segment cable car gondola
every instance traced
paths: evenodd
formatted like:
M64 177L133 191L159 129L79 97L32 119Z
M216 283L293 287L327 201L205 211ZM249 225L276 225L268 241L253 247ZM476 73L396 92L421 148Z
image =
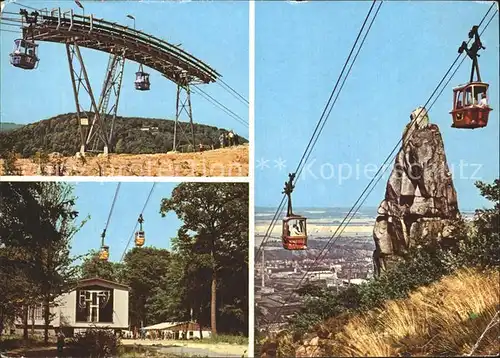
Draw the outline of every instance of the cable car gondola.
M37 49L38 45L34 41L30 41L25 39L16 39L14 42L14 49L10 56L11 57L10 62L13 66L24 69L29 70L36 69L38 66L39 59L37 56Z
M108 261L109 257L109 246L103 245L102 245L99 252L99 259L102 261Z
M141 247L144 245L145 241L145 234L142 227L142 224L144 221L142 214L140 214L138 221L140 225L140 229L135 234L135 243L136 247Z
M150 90L150 88L149 73L144 72L143 70L143 66L144 65L140 64L138 73L137 71L136 74L135 86L136 90L139 90L143 91Z
M285 183L285 187L283 193L287 195L288 201L287 216L283 219L282 230L282 244L284 249L291 250L303 250L307 249L307 233L306 222L307 218L293 213L292 207L291 194L294 188L293 181L295 177L295 173L289 175L289 181Z
M468 56L472 59L472 64L470 80L467 84L453 88L453 108L450 112L453 120L452 128L459 128L473 129L477 128L486 127L488 122L489 113L492 109L488 104L488 84L481 81L477 56L479 57L478 51L486 48L482 45L478 31L478 26L473 26L469 34L470 39L474 38L474 43L467 49L467 43L464 41L458 51L460 53L466 52ZM474 73L476 73L476 79L474 79Z
M99 257L99 260L104 261L108 261L109 257L109 246L105 245L104 243L106 232L106 228L105 228L102 233L101 236L101 245L98 257Z

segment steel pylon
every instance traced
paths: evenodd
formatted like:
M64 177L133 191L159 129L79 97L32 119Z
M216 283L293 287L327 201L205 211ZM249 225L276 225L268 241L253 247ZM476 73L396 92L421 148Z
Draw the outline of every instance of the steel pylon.
M196 151L195 137L191 101L191 92L189 83L186 81L183 83L177 83L176 111L176 115L174 129L173 151L178 151L181 143L181 139L184 139L188 144L188 152L190 147L193 152ZM183 122L180 122L182 118L187 119Z
M124 51L110 54L108 65L99 101L97 103L93 93L80 49L76 41L66 43L67 53L74 96L80 133L81 144L80 151L82 155L90 151L102 151L104 154L108 154L113 138L113 129L118 107L125 60L124 57ZM82 87L90 99L90 110L86 111L81 103ZM109 110L108 109L112 94L114 99L113 104ZM106 127L106 120L111 117L110 126Z
M109 147L109 151L114 151L114 125L117 114L118 107L120 96L125 60L124 56L125 50L115 54L113 52L109 57L107 69L98 104L100 125L107 137L107 143ZM90 137L92 134L92 126L87 141L87 146L92 140L94 141L93 148L94 151L99 151L99 143L98 136ZM111 108L109 106L111 102Z

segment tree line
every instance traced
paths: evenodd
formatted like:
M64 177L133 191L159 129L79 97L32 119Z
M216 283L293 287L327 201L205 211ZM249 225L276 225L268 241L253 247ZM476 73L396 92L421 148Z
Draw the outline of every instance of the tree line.
M68 113L60 115L15 129L7 131L0 131L0 155L9 152L19 153L24 158L32 157L37 153L48 153L57 152L67 156L73 155L80 150L80 132L76 113ZM114 139L112 143L112 148L115 153L138 154L165 153L173 149L174 127L176 121L148 118L126 117L117 116L114 126ZM221 133L228 132L224 129L200 124L194 124L195 146L202 144L210 148L220 148L219 138ZM179 135L177 141L182 148L190 144L184 135ZM239 144L243 144L249 141L238 135Z
M75 235L91 217L82 217L76 209L76 199L73 193L74 187L66 183L46 182L1 182L0 187L0 289L0 332L18 317L22 318L25 339L29 334L28 309L42 302L45 327L44 337L47 342L51 317L50 308L56 297L72 289L80 279L98 277L130 286L129 311L131 329L163 322L192 320L204 327L211 327L213 335L222 333L229 334L248 335L248 185L243 183L181 183L159 204L161 216L173 210L183 223L172 243L172 251L151 247L134 248L126 253L122 262L100 261L96 251L80 256L71 256L71 244Z

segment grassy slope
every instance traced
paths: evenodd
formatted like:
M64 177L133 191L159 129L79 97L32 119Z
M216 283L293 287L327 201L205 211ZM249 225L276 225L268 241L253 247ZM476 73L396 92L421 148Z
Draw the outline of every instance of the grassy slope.
M325 331L329 338L321 339L315 338L297 349L297 356L304 356L306 351L310 354L314 351L313 355L350 356L397 356L404 353L414 356L457 355L469 354L472 348L500 307L499 301L500 291L500 278L499 271L481 272L463 269L452 275L447 277L427 287L422 287L411 294L408 299L389 301L382 308L349 318L344 323L335 318L325 322L319 328L325 337ZM496 324L484 337L475 354L499 354L498 338L500 333L500 325Z

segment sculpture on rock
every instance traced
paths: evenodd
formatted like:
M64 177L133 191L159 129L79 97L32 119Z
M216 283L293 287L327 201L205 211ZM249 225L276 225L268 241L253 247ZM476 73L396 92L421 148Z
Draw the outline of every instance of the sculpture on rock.
M453 234L456 221L460 218L456 193L446 159L443 141L438 126L429 122L429 118L425 108L419 107L413 111L410 117L410 122L404 129L401 149L396 157L394 167L387 183L385 197L378 208L377 217L373 232L373 236L376 248L373 256L376 276L385 270L401 257L407 249L419 243L425 243L433 240L444 241L453 240Z

